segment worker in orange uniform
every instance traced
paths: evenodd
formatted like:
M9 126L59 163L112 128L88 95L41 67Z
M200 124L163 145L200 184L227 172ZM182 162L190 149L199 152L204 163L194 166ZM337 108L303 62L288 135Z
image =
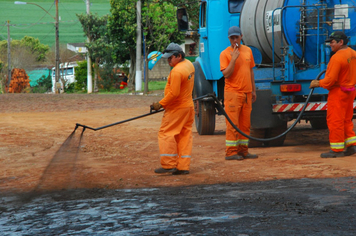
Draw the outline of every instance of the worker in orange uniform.
M356 94L355 90L356 78L356 52L347 46L348 40L347 36L342 31L334 31L325 42L330 42L331 49L335 54L332 56L328 65L324 79L311 81L310 88L321 87L329 90L328 98L327 119L327 123L329 131L329 140L331 148L329 152L320 154L322 158L333 158L353 155L355 152L356 138L355 133L353 130L353 124L352 120L353 116L353 104Z
M252 109L252 103L256 101L256 93L253 68L255 65L253 55L251 49L245 45L241 45L241 40L243 36L239 27L233 26L228 29L228 37L231 45L221 52L220 57L220 68L225 78L224 101L225 109L227 114L235 125L244 133L248 135L250 134L250 117ZM237 131L233 127L226 118L226 151L225 160L234 160L255 159L259 156L248 153L248 138L242 135Z
M161 126L158 135L159 146L160 152L161 168L156 169L154 173L171 173L175 175L189 174L189 169L191 160L192 144L192 125L194 121L194 106L192 97L192 93L194 84L194 74L195 70L193 65L189 60L185 59L185 54L179 45L171 42L167 47L162 57L167 59L170 66L173 67L168 77L164 93L164 98L158 102L153 103L151 106L154 110L158 110L163 107L165 110L162 120Z
M124 75L124 77L121 82L120 85L120 89L125 89L123 88L127 87L127 85L128 79L126 75Z

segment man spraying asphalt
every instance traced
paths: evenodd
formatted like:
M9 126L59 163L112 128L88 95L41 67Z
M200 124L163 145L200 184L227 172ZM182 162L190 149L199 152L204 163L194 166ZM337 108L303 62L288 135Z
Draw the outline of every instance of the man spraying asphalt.
M164 93L164 98L158 102L153 103L151 106L154 110L158 110L163 107L165 110L158 136L160 155L161 168L156 169L155 173L159 174L166 173L171 173L175 175L189 174L189 170L192 150L192 125L194 121L194 106L192 97L192 93L194 85L194 74L195 70L193 65L189 60L185 59L185 55L181 47L175 43L170 43L167 47L162 57L167 59L170 66L173 67L167 79L167 82Z

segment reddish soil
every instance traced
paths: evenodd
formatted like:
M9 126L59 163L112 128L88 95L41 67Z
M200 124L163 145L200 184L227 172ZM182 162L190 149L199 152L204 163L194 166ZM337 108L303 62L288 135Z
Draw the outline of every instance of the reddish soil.
M225 121L223 116L217 117L216 130L214 135L200 136L193 128L193 148L190 174L184 176L158 175L154 173L154 169L160 167L157 134L163 113L154 114L146 117L97 131L85 129L78 149L72 149L64 142L72 133L77 123L96 128L147 113L152 102L159 101L162 95L151 96L129 95L73 95L63 94L59 95L39 94L1 94L0 102L0 192L26 192L36 190L49 190L73 188L140 188L195 185L237 182L251 182L278 179L324 178L356 176L356 156L332 159L321 159L319 153L329 151L328 130L312 130L310 125L302 122L295 127L287 136L284 146L251 148L249 152L260 155L257 160L228 161L224 160L225 140ZM79 141L82 128L76 130L73 140L68 140L68 144Z

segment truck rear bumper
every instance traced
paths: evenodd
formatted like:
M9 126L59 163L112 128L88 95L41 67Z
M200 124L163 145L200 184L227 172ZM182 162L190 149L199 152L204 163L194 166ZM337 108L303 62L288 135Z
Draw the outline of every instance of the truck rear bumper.
M272 113L276 114L285 113L289 113L298 112L302 111L304 104L305 103L289 103L287 104L273 104L272 107ZM326 111L327 109L327 102L309 102L305 110L306 112L311 111ZM356 101L354 101L353 108L354 106L354 111L356 108Z

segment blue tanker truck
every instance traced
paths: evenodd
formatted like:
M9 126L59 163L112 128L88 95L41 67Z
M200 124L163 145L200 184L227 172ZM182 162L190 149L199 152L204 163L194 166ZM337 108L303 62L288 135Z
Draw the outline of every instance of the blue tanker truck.
M220 70L219 55L224 49L230 45L227 35L229 27L236 25L241 28L243 36L243 43L251 48L255 59L256 66L254 70L257 96L257 100L253 105L251 117L251 136L262 139L274 137L284 132L287 128L287 122L297 118L302 109L310 91L309 86L310 82L326 69L332 52L330 48L324 41L333 31L344 31L349 37L349 46L355 49L356 45L356 0L201 0L200 7L198 35L199 33L199 55L194 63L195 71L194 97L199 97L213 92L222 103L224 98L224 78ZM301 118L308 121L314 129L327 128L326 121L326 115L328 90L316 87ZM215 116L220 113L216 106L216 102L211 97L195 101L196 127L200 135L213 134L215 129ZM283 145L285 136L266 142L261 142L250 140L250 146L278 146ZM188 18L185 9L181 9L177 11L184 11L184 17ZM188 29L180 27L183 31Z

